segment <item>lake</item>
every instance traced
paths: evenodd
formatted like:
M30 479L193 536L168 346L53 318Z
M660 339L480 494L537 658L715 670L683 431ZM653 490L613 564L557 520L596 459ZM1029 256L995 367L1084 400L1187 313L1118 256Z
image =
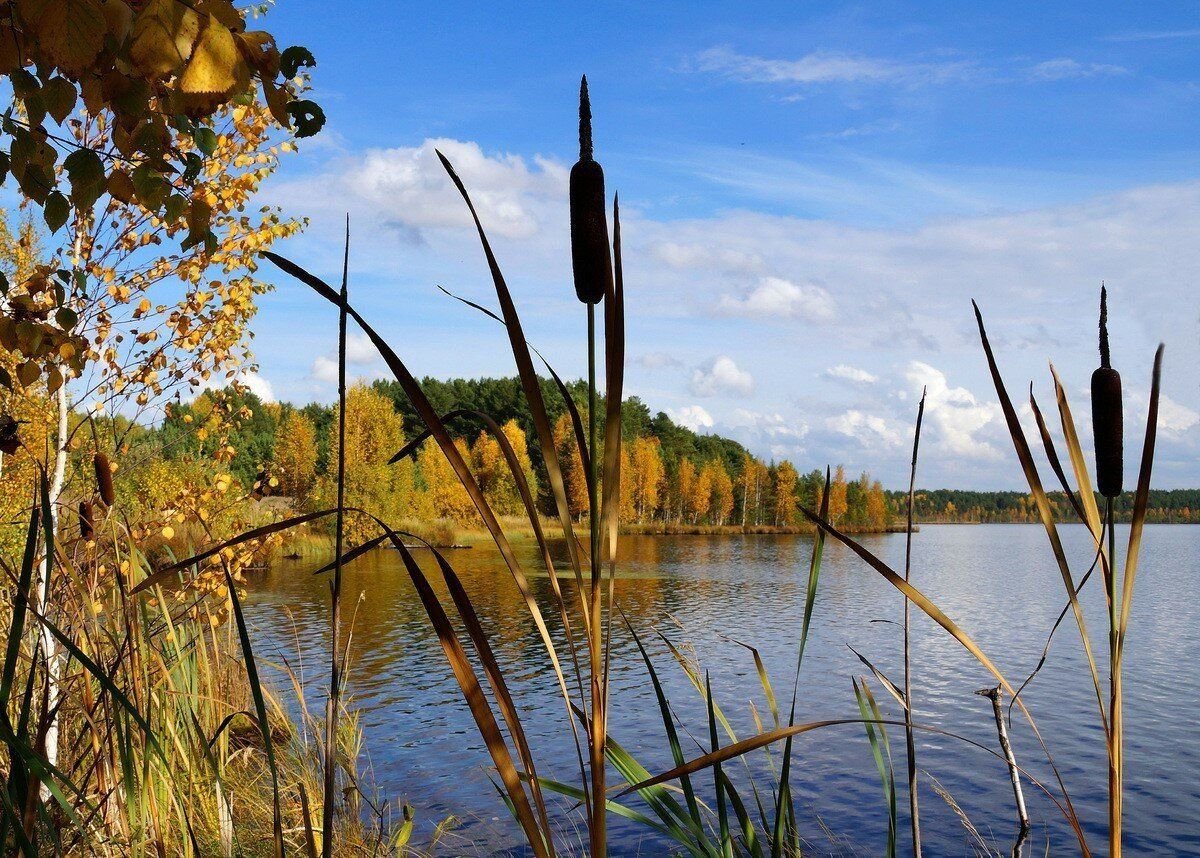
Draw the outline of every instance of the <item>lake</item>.
M409 800L417 813L417 840L427 839L439 821L452 814L460 821L442 854L521 854L518 831L487 778L490 760L400 561L392 551L375 551L350 566L343 580L347 618L357 601L349 692L361 716L371 776L385 798ZM755 733L751 702L767 721L769 712L750 653L729 637L759 648L781 701L789 697L812 539L802 535L623 537L617 599L649 647L677 715L696 738L708 736L704 704L653 629L693 648L740 739ZM1147 526L1126 652L1126 846L1130 854L1200 855L1200 672L1199 527ZM1035 525L924 526L914 538L913 582L972 636L1015 686L1033 669L1066 596L1043 529ZM868 673L851 645L899 684L901 595L842 546L829 542L799 692L798 721L858 717L851 678ZM509 680L542 775L578 781L569 729L549 663L509 574L491 547L448 553L474 600ZM800 824L811 854L882 854L888 821L880 780L861 724L807 733L795 741L793 780ZM1025 694L1098 855L1106 851L1106 767L1104 746L1077 630L1069 617L1056 635L1048 663ZM950 794L985 839L1000 850L1009 850L1018 825L1004 763L988 753L934 733L917 734L923 835L929 855L973 854L964 824L939 793ZM326 682L328 587L310 574L316 563L284 560L255 580L246 604L261 659L285 656L315 687ZM947 633L913 609L914 706L917 722L957 733L999 750L990 703L973 692L996 683ZM653 773L670 767L670 756L647 671L627 632L614 636L610 733ZM1075 837L1049 798L1026 782L1034 855L1077 853ZM666 846L649 830L610 816L612 854L661 854ZM1048 784L1054 780L1026 724L1016 716L1012 740L1018 763ZM1083 594L1098 657L1106 658L1108 633L1099 575ZM903 730L888 730L896 763L902 852L908 846ZM1077 577L1091 562L1090 541L1083 526L1066 526L1062 533ZM904 535L863 536L869 549L902 570ZM897 703L872 679L886 717L899 717ZM556 809L567 831L581 819L564 804ZM549 617L548 580L543 576L533 581ZM519 549L530 573L538 566L534 546ZM753 771L766 772L762 751L749 758ZM698 747L682 733L689 758ZM711 777L696 778L711 794Z

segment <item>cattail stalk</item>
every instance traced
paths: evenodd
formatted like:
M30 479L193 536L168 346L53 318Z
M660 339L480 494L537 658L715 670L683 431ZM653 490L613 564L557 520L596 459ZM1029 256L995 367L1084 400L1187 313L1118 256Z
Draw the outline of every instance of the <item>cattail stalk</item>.
M592 699L589 744L591 777L590 848L593 855L606 855L605 725L606 685L603 675L604 642L602 638L600 563L600 511L598 501L596 465L596 352L595 307L613 287L613 270L607 223L603 169L594 159L590 107L586 76L581 79L579 110L579 161L573 166L570 176L570 213L573 274L577 296L587 307L589 436L588 440L591 470L588 476L591 591L590 603L591 623L589 645Z
M341 657L340 652L341 598L344 534L345 484L346 372L348 297L348 260L350 233L349 217L347 214L343 274L340 293L338 347L338 408L337 504L335 518L335 545L334 574L331 586L331 643L330 692L327 702L324 749L322 828L322 857L329 858L334 854L334 812L336 797L336 763L337 729L341 692Z
M1098 489L1106 501L1105 525L1108 532L1108 563L1103 567L1106 573L1106 594L1109 610L1110 676L1108 768L1110 857L1119 858L1122 850L1122 808L1123 708L1120 657L1121 649L1115 544L1115 499L1122 493L1123 471L1123 419L1121 375L1112 367L1107 326L1107 290L1102 284L1099 323L1099 348L1101 365L1093 372L1091 383L1093 427Z
M913 726L913 703L911 677L910 601L905 597L903 616L903 676L905 709L904 713L911 835L914 858L922 858L922 841L921 841L915 740ZM906 536L904 580L909 583L911 573L913 523L916 477L920 439L927 391L923 389L916 420L907 503Z

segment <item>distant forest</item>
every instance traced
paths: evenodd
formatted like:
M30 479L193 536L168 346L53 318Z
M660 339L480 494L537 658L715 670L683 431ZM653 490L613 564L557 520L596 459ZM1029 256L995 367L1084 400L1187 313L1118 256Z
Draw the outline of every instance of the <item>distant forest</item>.
M655 413L637 397L628 398L623 409L624 458L621 521L628 526L792 528L807 526L799 507L816 508L825 474L821 467L804 470L788 460L762 461L734 440L681 427L664 412ZM337 405L262 403L252 393L230 389L204 394L192 404L174 407L157 432L164 434L169 457L186 460L218 444L232 451L229 472L248 488L265 473L302 509L329 505ZM474 509L431 442L426 442L406 461L390 466L386 461L419 430L420 420L396 382L380 381L353 389L348 401L348 502L398 520L447 520L464 529L474 524ZM554 507L538 476L545 472L533 425L517 378L444 380L425 378L421 385L439 414L462 408L492 415L516 450L543 513L550 514ZM918 522L972 523L1038 521L1032 498L1025 493L921 489L916 496L915 515ZM886 490L866 472L850 476L840 464L834 469L830 509L835 524L853 531L881 531L903 523L906 493ZM448 424L494 508L502 514L520 515L520 500L497 445L478 420L465 416ZM578 517L586 513L586 492L570 416L555 382L543 378L542 389L563 469L572 513ZM1149 521L1200 522L1200 489L1152 492ZM213 408L238 417L234 428L215 438L196 431ZM586 388L582 380L566 384L586 424ZM1050 495L1063 520L1072 519L1066 497L1060 491ZM1133 496L1119 498L1118 514L1128 516ZM603 438L604 402L598 401L598 420Z
M914 511L917 520L929 523L1016 523L1040 521L1032 496L1027 493L1014 491L974 491L950 489L921 489L915 494ZM1148 521L1163 523L1200 523L1200 489L1152 490L1149 494ZM1059 521L1070 521L1075 517L1066 495L1061 491L1047 493ZM1128 492L1116 499L1117 520L1128 520L1133 506L1133 492ZM892 491L887 493L893 507L902 508L907 492Z

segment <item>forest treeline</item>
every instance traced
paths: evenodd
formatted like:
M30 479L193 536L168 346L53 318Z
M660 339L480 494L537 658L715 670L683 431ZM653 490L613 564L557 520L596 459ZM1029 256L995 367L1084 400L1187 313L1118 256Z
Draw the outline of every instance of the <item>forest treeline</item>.
M822 469L801 470L789 460L762 461L733 439L691 431L632 396L624 404L621 523L633 529L694 530L716 528L774 529L805 528L801 506L817 507L824 478ZM248 488L258 482L270 493L289 497L300 510L334 506L337 405L264 403L251 392L232 388L200 395L193 403L175 406L155 433L169 461L205 460L227 449L229 473ZM477 518L473 505L433 441L421 443L402 462L387 464L394 454L420 431L420 420L395 382L380 381L351 388L347 401L347 503L396 522L442 522L452 529L473 529ZM421 384L440 413L477 411L492 416L514 450L540 511L549 516L555 511L544 481L540 450L517 378L425 380ZM915 500L915 519L927 523L1035 522L1039 519L1031 496L1017 491L918 490ZM886 490L865 471L852 478L838 465L831 476L830 516L839 527L858 532L882 531L903 523L906 493ZM491 504L500 516L522 516L523 504L499 443L478 418L466 413L448 425ZM547 378L541 382L565 479L570 511L577 519L586 514L587 492L570 413L557 386ZM1150 521L1200 522L1200 490L1152 491ZM584 384L580 380L565 385L576 404L586 401ZM1058 512L1069 515L1067 496L1058 491L1049 495ZM1118 514L1129 514L1131 496L1118 499ZM598 423L603 434L603 400L598 403Z
M1031 494L1015 491L979 491L948 489L921 489L914 496L914 514L918 521L929 523L1032 523L1041 521ZM1200 489L1150 489L1147 521L1162 523L1200 523ZM1073 518L1070 502L1062 490L1047 493L1058 520L1068 521ZM1133 493L1127 492L1115 499L1116 514L1119 521L1128 521L1132 511ZM888 492L889 503L895 507L905 502L905 492Z
M791 461L763 462L738 442L716 435L695 433L632 396L624 404L621 520L625 525L685 529L731 527L762 529L805 527L800 506L816 507L824 478L823 470L802 472ZM228 448L230 473L247 487L257 482L308 510L334 505L337 405L264 403L249 391L229 389L203 394L190 404L173 406L156 432L169 460L203 459ZM394 521L446 521L460 528L472 527L477 513L435 443L427 440L396 465L387 462L423 425L396 384L379 381L348 391L346 448L347 502ZM542 457L517 378L440 380L426 377L421 384L438 412L477 411L492 416L510 442L541 512L550 515L554 507L542 479ZM499 443L479 419L465 413L449 426L494 509L501 515L522 515L522 502ZM840 465L832 477L830 515L845 529L879 532L890 527L895 511L880 483L864 473L850 479ZM564 474L571 515L586 515L587 491L571 416L555 383L543 379L543 390ZM585 384L577 381L566 385L575 403L586 402ZM602 399L597 407L601 438L604 428ZM219 433L206 430L208 423L222 427Z

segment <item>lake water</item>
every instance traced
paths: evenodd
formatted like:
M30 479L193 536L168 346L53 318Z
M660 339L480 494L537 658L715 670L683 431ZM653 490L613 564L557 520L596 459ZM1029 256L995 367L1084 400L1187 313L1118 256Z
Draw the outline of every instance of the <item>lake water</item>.
M352 565L345 576L346 605L358 603L349 691L362 716L371 773L383 795L415 806L420 840L451 813L461 821L442 854L521 854L517 830L488 780L489 758L397 555L378 550ZM812 540L803 536L623 537L618 600L648 645L678 716L698 740L708 736L703 702L652 629L693 648L740 739L755 732L751 704L770 718L750 654L728 637L759 647L780 698L788 698ZM1130 855L1200 855L1200 597L1200 527L1147 526L1126 654L1126 847ZM913 582L969 633L1015 685L1035 666L1054 619L1065 603L1063 586L1040 525L926 526L915 536ZM890 585L842 546L828 545L801 682L798 720L859 717L850 682L867 670L849 649L851 645L899 683L901 599ZM479 548L448 554L475 602L512 687L542 775L577 781L569 729L552 671L511 579L494 549ZM798 816L811 854L883 854L887 817L880 782L860 724L807 733L796 741L794 763ZM1056 636L1048 664L1025 695L1071 794L1095 854L1106 852L1106 762L1095 702L1075 625L1069 618ZM963 824L934 786L951 795L984 838L1004 852L1011 848L1017 819L1005 766L986 752L926 732L917 739L923 835L930 855L973 855ZM283 561L256 580L246 606L262 659L283 654L316 686L325 683L328 584L311 576L312 562ZM914 609L914 702L917 720L999 749L989 702L973 693L995 682L952 638ZM627 633L620 631L613 645L611 734L653 772L670 768L670 757L647 672ZM1026 782L1035 854L1077 853L1074 836L1050 800ZM635 824L612 817L612 854L661 855L668 846ZM1028 728L1017 716L1012 737L1018 762L1048 784L1054 781ZM1098 575L1084 594L1098 657L1108 653L1103 598ZM888 731L898 770L901 850L907 845L903 731ZM1062 530L1078 577L1092 559L1085 529L1070 525ZM864 536L865 546L902 569L904 535ZM898 717L898 706L876 683L873 689L887 717ZM556 812L568 832L581 818L560 804ZM548 583L544 576L533 581L549 617ZM530 571L538 566L534 547L520 549ZM750 758L753 771L766 772L762 752ZM698 748L684 733L685 754L695 757Z

